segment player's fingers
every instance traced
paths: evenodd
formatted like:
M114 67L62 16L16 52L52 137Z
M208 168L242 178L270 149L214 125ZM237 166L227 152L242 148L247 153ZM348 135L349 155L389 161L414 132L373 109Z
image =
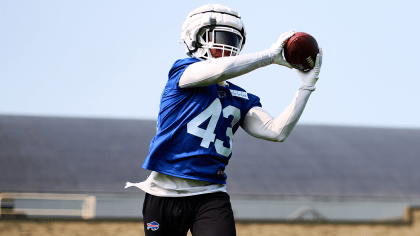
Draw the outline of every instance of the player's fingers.
M293 66L287 62L285 61L284 60L282 65L291 69L293 69Z
M316 68L320 69L320 68L322 64L322 49L320 48L316 58L315 67Z
M319 67L323 66L322 65L322 61L323 53L322 48L319 48L319 54L318 52L319 56Z
M319 78L320 69L322 64L322 48L319 48L319 53L317 55L315 67L313 69L315 72L315 78L317 82Z
M283 44L284 44L286 40L287 40L295 34L296 33L292 30L289 31L280 35L280 38L279 38L282 43Z
M281 34L280 37L283 38L288 36L291 37L295 32L292 30L289 31Z

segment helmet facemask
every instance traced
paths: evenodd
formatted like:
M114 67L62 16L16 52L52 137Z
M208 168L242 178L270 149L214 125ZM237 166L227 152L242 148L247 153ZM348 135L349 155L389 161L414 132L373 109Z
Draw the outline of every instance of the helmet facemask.
M197 40L200 46L196 52L193 53L196 58L207 59L212 59L222 57L236 56L240 53L242 46L243 38L241 34L238 30L229 27L217 26L211 27L206 27L201 30L197 35Z

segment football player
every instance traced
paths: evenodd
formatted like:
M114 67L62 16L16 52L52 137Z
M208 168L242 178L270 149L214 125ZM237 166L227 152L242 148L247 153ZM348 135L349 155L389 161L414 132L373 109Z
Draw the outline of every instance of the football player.
M318 54L314 68L308 72L297 71L303 85L297 91L291 103L278 117L274 118L261 107L260 98L227 80L250 72L258 68L274 64L292 68L283 58L282 53L285 41L293 35L294 31L281 34L277 42L268 49L261 52L239 55L246 41L246 32L240 15L226 6L215 4L210 4L198 8L190 13L182 27L181 37L189 58L177 60L169 71L168 80L161 96L156 135L151 142L149 153L142 167L152 171L144 182L134 184L127 182L126 187L135 186L146 192L143 208L144 228L146 235L186 235L190 228L192 235L209 235L213 236L236 235L234 219L229 197L226 191L226 179L225 168L232 154L232 145L233 135L240 126L248 133L257 138L278 142L284 141L297 123L311 94L315 89L321 65L322 51Z

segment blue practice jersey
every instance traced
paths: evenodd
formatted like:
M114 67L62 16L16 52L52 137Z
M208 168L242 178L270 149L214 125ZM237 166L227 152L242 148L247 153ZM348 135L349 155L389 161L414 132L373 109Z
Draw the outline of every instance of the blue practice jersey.
M227 176L224 171L232 154L232 142L233 136L247 113L253 107L261 105L258 97L229 82L228 86L224 87L214 84L210 86L184 89L178 86L178 82L182 74L188 66L199 61L195 58L187 58L176 61L169 72L168 81L161 96L156 135L151 142L149 153L142 167L146 169L153 170L165 174L178 177L225 184Z

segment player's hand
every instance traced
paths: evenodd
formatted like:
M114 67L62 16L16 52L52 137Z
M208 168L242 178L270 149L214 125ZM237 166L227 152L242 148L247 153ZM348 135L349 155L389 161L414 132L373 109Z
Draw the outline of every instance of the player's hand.
M289 68L293 68L292 67L288 62L286 62L282 55L284 46L286 41L296 33L292 30L291 31L281 34L277 42L273 44L272 45L269 50L275 55L274 62L275 63L280 65L285 66Z
M300 78L303 87L304 86L314 86L318 80L319 78L320 69L322 64L322 50L323 49L319 48L319 52L317 55L317 56L314 68L307 72L305 72L297 70L297 72Z

